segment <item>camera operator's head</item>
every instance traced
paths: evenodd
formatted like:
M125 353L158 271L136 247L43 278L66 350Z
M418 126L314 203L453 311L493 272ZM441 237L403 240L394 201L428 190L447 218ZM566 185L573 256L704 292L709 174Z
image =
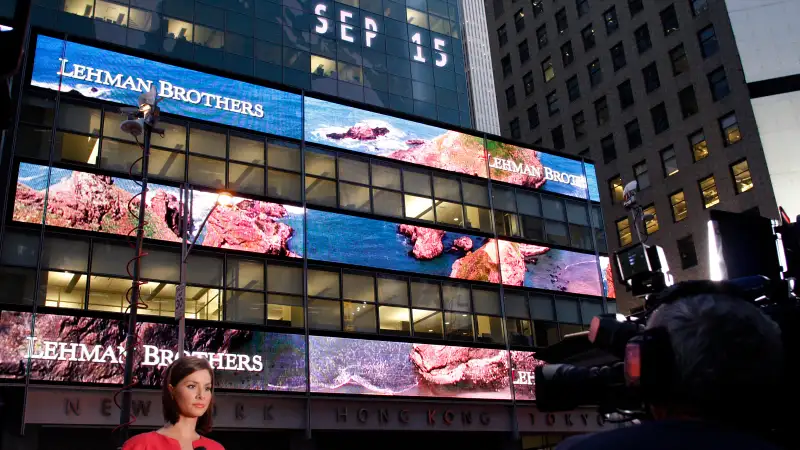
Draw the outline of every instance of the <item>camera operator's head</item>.
M753 419L767 419L780 394L780 385L783 375L783 353L779 327L756 307L734 291L711 282L684 282L671 294L669 299L654 311L647 323L648 330L660 331L667 335L672 354L671 375L667 388L651 402L652 412L657 419L670 418L689 418L719 421L731 424L763 426L767 423L754 424Z

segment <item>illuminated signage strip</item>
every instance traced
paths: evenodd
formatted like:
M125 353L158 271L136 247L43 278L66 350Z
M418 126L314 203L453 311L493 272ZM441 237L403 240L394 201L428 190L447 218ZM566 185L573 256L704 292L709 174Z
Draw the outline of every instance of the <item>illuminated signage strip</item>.
M301 95L286 92L45 36L38 36L31 85L134 106L140 94L154 87L165 100L160 104L163 112L257 131L317 143L459 173L482 177L585 199L600 200L594 166L572 159L489 140L476 136L312 98L305 97L305 117L301 117ZM365 30L371 34L378 26L365 17ZM447 64L446 54L439 52L435 64ZM352 27L347 16L339 26ZM341 38L347 39L349 30L344 29ZM437 50L444 44L433 39ZM322 21L328 20L321 16L315 16Z
M301 138L301 95L260 86L123 54L44 36L38 36L31 85L64 92L74 92L86 97L136 106L138 95L155 86L159 96L165 99L160 105L163 112L297 139Z
M199 226L211 210L203 232L197 240L198 245L214 248L224 248L268 255L302 258L306 251L304 247L304 232L308 246L308 259L469 280L599 296L613 284L607 257L601 257L603 279L599 276L596 258L591 254L495 239L486 237L382 220L236 197L227 205L214 207L218 195L202 191L192 191L192 222ZM16 221L66 228L125 235L137 225L133 216L126 213L125 207L134 194L139 192L139 186L132 180L20 162L12 219ZM182 241L174 219L180 207L178 188L150 183L146 208L148 223L145 238L174 242ZM88 186L94 194L91 199L83 195ZM47 197L47 214L43 211Z

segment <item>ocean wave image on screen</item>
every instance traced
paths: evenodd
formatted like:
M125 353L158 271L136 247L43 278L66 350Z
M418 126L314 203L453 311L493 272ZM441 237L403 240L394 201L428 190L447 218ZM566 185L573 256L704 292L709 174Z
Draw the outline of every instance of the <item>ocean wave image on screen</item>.
M41 88L75 93L88 97L129 105L137 105L139 95L153 85L164 100L159 105L164 112L296 139L301 139L301 95L221 77L141 58L39 35L37 41L31 84Z
M594 255L529 244L524 244L500 240L499 244L500 259L502 266L503 283L507 285L520 286L589 295L600 296L602 287L598 269L598 262Z
M48 166L25 163L21 163L16 188L13 221L41 224L46 192L46 224L51 226L126 235L138 225L138 220L127 210L130 199L141 190L138 184L127 179L57 168L48 171ZM233 197L229 205L219 205L211 214L197 241L198 245L290 257L303 257L303 208L260 201L237 197ZM180 213L182 209L179 188L150 183L146 199L146 215L145 238L180 242ZM218 194L193 190L193 200L190 242L217 201ZM130 204L138 212L139 197Z
M323 211L307 209L308 257L315 260L358 265L382 269L397 270L469 280L500 283L500 274L496 254L496 241L489 238L385 221Z
M305 96L305 139L309 142L327 145L459 173L486 177L486 159L483 138L411 121L311 98Z
M316 393L330 393L455 398L509 399L511 395L508 371L509 358L505 350L367 340L333 337L309 336L310 390ZM525 358L520 358L515 365L521 369L531 366Z
M119 384L123 382L125 355L125 333L120 321L115 319L48 314L36 314L34 340L30 340L31 313L2 311L0 318L0 378L24 379L29 350L31 357L31 380L82 383ZM303 335L296 335L210 327L196 327L188 326L185 351L210 360L213 367L228 366L228 368L215 370L215 387L222 388L260 390L305 391L305 343ZM134 376L142 386L160 386L164 369L168 363L177 353L177 330L175 326L140 321L137 325L137 345Z

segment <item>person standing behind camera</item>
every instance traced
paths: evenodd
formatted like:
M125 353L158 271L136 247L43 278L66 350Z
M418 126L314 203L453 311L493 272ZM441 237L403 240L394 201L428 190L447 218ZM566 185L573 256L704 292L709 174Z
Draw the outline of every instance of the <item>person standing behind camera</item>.
M590 435L575 436L562 442L557 450L631 450L635 449L664 450L724 449L775 450L780 448L760 435L771 427L771 422L779 413L784 356L780 328L753 304L732 295L717 293L700 293L678 298L657 308L648 320L647 329L666 332L673 357L670 387L659 393L649 404L652 420L636 425ZM798 405L783 405L794 409ZM698 284L711 282L689 282Z

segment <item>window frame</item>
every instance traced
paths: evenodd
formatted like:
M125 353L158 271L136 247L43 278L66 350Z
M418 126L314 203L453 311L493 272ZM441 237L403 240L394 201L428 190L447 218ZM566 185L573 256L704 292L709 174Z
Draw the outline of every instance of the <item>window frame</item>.
M720 130L722 134L724 146L727 147L732 146L739 142L743 139L741 127L738 121L735 111L732 111L718 118L717 122ZM731 142L729 138L729 133L726 131L734 126L738 130L739 136L737 140ZM723 125L723 121L729 117L733 117L735 121L734 123L726 127Z
M708 148L708 142L703 128L699 128L701 129L696 130L688 135L687 139L690 145L690 149L692 153L693 158L693 162L697 162L706 158L710 155L710 151ZM705 155L698 158L698 152L696 148L699 144L705 142ZM694 138L698 136L698 135L703 137L700 141L696 142Z
M708 175L708 176L698 179L697 183L701 198L704 209L708 209L712 208L717 205L721 203L720 197L719 190L717 186L716 180L713 174ZM710 205L706 193L712 189L716 191L716 202ZM703 188L703 183L709 181L709 180L713 182L713 187L709 187Z
M730 86L724 66L720 65L706 75L709 85L709 89L711 93L712 99L715 103L727 97L731 92ZM724 86L724 92L718 93L720 86ZM716 80L712 79L716 77ZM718 75L721 74L721 77Z
M673 76L677 76L686 72L690 70L688 59L683 43L681 43L669 50L669 54L673 75Z
M713 24L710 24L696 32L701 55L704 59L708 59L718 53L720 49L720 44ZM711 31L711 35L703 37L703 34L709 30Z
M677 153L675 150L673 145L669 145L659 151L664 178L668 178L676 174L680 171L677 160ZM667 170L667 161L674 161L675 165L675 171L668 173ZM665 153L672 151L672 157L665 161Z
M652 40L649 31L649 27L647 23L646 23L634 30L634 37L636 44L637 50L640 55L652 48ZM644 43L646 45L641 45Z
M633 235L632 226L630 218L626 214L626 216L616 220L615 225L616 233L618 238L618 242L621 249L633 243ZM627 230L627 238L624 237L624 230ZM624 223L624 227L620 225Z
M729 165L729 170L734 187L734 191L736 195L744 194L746 192L753 190L755 186L752 175L752 171L749 166L749 163L746 156L735 161ZM750 187L744 190L740 190L738 181L737 176L747 171L750 181ZM737 173L734 169L735 166L742 164L745 163L747 168L744 170Z
M670 203L672 214L673 219L673 223L677 223L685 220L688 216L688 204L686 200L685 190L681 189L675 191L668 195ZM679 218L676 214L676 206L683 203L684 209L683 217ZM678 194L682 195L682 200L676 202L673 200L675 196L680 195Z

